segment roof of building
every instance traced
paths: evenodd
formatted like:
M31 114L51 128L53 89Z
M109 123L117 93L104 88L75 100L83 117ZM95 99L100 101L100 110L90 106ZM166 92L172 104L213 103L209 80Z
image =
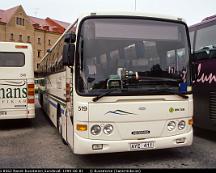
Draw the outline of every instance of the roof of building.
M0 22L4 22L2 21L3 19L2 20L3 16L4 11L0 9Z
M65 28L69 27L70 25L70 23L63 22L58 20L52 19L53 20L60 25Z
M1 17L0 21L4 23L8 23L12 16L20 6L18 6L5 10L0 10L0 19Z
M68 23L53 19L47 17L46 19L43 19L31 16L28 16L30 20L30 21L35 29L40 30L46 31L59 33L63 33L65 30L70 24ZM14 13L16 13L17 9L21 7L22 9L22 6L21 5L5 10L0 9L0 21L1 23L5 23L7 24L10 20Z

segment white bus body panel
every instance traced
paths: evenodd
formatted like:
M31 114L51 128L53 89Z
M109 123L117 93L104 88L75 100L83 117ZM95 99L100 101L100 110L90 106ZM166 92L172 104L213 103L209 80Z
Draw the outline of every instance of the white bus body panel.
M15 119L30 118L34 118L35 116L35 108L34 104L28 104L27 101L27 94L28 96L27 85L29 84L33 84L34 82L33 59L32 47L30 44L22 43L16 43L0 42L0 52L7 52L12 53L16 52L23 53L25 56L25 65L21 67L0 67L0 90L1 88L0 95L0 120L3 119ZM27 46L27 48L16 48L16 46Z
M138 140L122 140L116 141L96 140L86 139L79 136L75 133L74 136L74 153L77 154L96 154L107 153L118 152L122 152L135 151L130 149L130 145L135 143L152 142L153 140L154 144L154 148L151 149L159 149L172 148L179 147L188 146L192 145L193 139L193 130L190 131L190 132L174 136L155 138L144 139ZM102 144L103 146L103 150L93 150L91 146L95 144ZM185 138L185 142L182 144L177 144L176 141L178 139L183 139L181 138ZM139 151L140 150L135 150L137 151Z
M44 110L47 114L54 125L57 127L57 123L58 119L57 114L59 108L61 113L60 118L60 126L58 130L61 131L62 138L73 148L73 125L71 119L74 119L72 118L71 118L73 114L72 109L72 98L71 101L66 101L66 83L70 84L70 87L72 87L71 72L72 71L68 68L67 67L65 71L54 74L52 74L45 78L47 82L46 81L45 93L39 93L40 97L43 97L43 105L42 105Z
M92 98L83 98L75 94L74 102L76 99L75 110L75 122L74 127L78 124L88 124L88 131L84 132L81 132L74 129L74 153L79 154L90 154L116 152L134 151L130 149L130 144L152 141L154 142L154 149L160 149L177 147L188 146L192 144L193 138L193 131L192 126L188 124L188 121L192 119L193 113L193 102L192 95L189 95L189 98L186 102L183 98L174 95L168 96L164 95L158 96L118 96L114 97L106 96L102 98L97 102L91 102ZM176 125L183 119L187 124L183 130L179 130L177 126L173 131L168 131L167 126L170 121L175 121ZM96 124L102 126L102 132L98 135L92 135L90 131L91 127ZM113 133L109 135L103 134L103 127L107 124L111 124L114 128ZM92 144L103 144L103 150L92 150ZM88 110L87 112L81 112L77 111L79 106L87 106ZM182 143L178 144L176 140L183 138L186 140ZM135 132L147 132L149 133L138 134L134 135ZM169 111L174 108L174 111ZM77 101L82 99L82 101Z

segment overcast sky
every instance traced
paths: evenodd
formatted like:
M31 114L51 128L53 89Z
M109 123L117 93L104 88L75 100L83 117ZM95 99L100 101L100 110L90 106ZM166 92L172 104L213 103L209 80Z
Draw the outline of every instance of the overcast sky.
M162 14L177 16L181 17L185 19L188 25L191 25L201 21L205 17L216 14L216 0L0 0L0 9L7 9L21 4L28 15L43 18L49 17L71 23L83 12L108 10L117 11L135 11L135 1L136 3L136 11L143 12Z

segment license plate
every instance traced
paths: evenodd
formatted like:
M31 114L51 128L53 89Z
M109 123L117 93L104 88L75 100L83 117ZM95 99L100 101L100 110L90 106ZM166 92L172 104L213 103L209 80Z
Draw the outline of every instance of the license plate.
M5 111L0 111L0 116L3 115L7 115L7 112Z
M150 142L136 143L130 144L131 151L132 150L141 150L150 149L154 148L154 141L148 141Z

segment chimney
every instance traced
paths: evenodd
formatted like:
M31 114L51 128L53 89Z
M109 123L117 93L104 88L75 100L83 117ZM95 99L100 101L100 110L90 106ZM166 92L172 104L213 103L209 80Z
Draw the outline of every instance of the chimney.
M48 31L49 30L49 26L48 25L44 25L46 26L43 26L43 29Z
M35 29L36 27L36 29L40 28L40 25L38 23L34 23L33 25Z

